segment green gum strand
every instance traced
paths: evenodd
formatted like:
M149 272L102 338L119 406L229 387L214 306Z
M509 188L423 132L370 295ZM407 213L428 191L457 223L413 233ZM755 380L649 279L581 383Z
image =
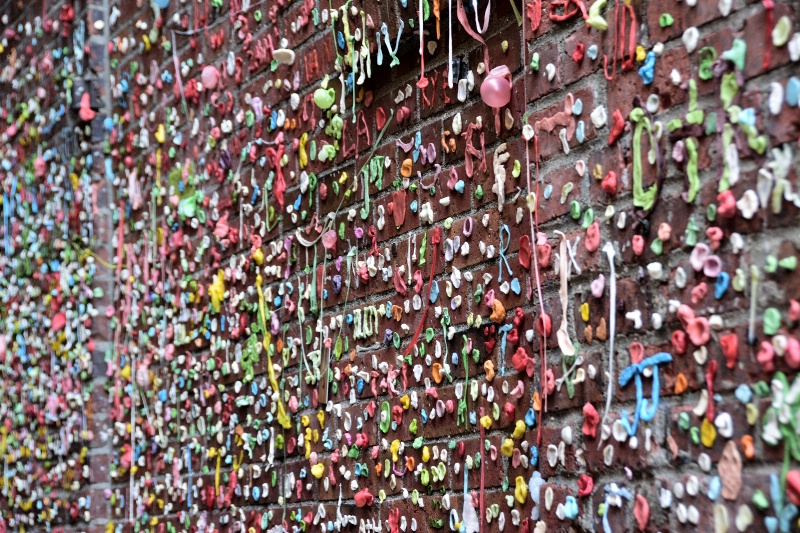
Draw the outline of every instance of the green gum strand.
M642 185L642 165L641 144L642 130L646 128L649 136L651 146L655 148L656 144L649 118L645 116L644 111L640 108L634 108L630 114L630 120L636 124L633 137L633 187L634 205L648 212L654 206L658 192L658 184L654 183L645 191Z
M688 156L687 167L686 171L689 183L689 187L687 195L687 199L688 203L693 203L700 188L700 182L698 174L698 157L697 142L694 138L690 137L686 139L685 144Z
M364 184L364 206L360 210L360 215L362 220L366 220L370 214L370 208L369 185L369 172L368 165L365 165L361 172L363 176Z
M697 99L697 85L696 80L692 78L689 81L689 106L688 104L689 111L686 116L686 121L690 124L698 125L703 123L704 119L704 111L698 108Z
M723 109L728 110L739 91L739 86L734 73L730 73L723 75L720 87L720 99L723 106Z

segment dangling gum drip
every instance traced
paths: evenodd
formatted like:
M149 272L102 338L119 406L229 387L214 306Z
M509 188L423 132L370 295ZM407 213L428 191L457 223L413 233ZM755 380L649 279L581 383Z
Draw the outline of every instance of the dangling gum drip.
M441 39L440 19L441 15L440 11L441 9L440 0L433 0L433 13L436 20L436 30L437 40Z
M340 108L342 111L346 108L345 101L346 88L344 78L345 67L349 62L352 69L353 80L355 85L356 75L358 71L358 63L356 59L356 53L354 43L355 39L350 30L348 8L353 0L349 0L338 10L342 12L340 17L342 21L344 40L347 46L347 50L344 56L340 78L342 85L342 91L340 101ZM353 88L353 115L355 115L355 86Z
M333 47L334 51L336 54L336 62L339 63L341 62L341 56L338 50L338 45L336 37L336 33L335 24L336 20L334 17L330 17L331 21L331 34L334 42ZM329 11L334 12L332 0L329 0Z
M479 533L483 533L483 523L486 517L485 508L485 479L484 466L486 462L484 455L485 453L485 448L483 448L482 453L480 469L480 512ZM485 427L479 422L480 438L481 447L484 447L485 435ZM480 407L480 418L486 415L484 407Z
M353 82L352 87L352 102L351 106L352 122L355 124L357 119L355 110L356 104L356 83L359 63L358 58L361 57L353 44L355 41L355 35L350 35L350 43L352 52L351 56L352 78ZM363 66L363 60L362 62L362 68Z
M533 264L539 302L540 319L544 320L545 312L543 301L541 278L539 271L538 249L536 245L538 232L538 217L539 211L536 207L533 211L529 210L529 219L531 231L530 239L533 251ZM540 415L539 426L537 430L537 447L541 445L541 431L543 423L543 415L547 410L547 396L542 394L545 386L547 365L546 356L546 343L543 338L540 344L540 359L542 367L538 394L543 397L543 407L539 414ZM533 139L534 145L534 153L536 168L536 185L535 200L537 204L540 197L539 190L540 179L539 172L539 153L538 136L534 135ZM529 142L525 142L525 149L527 186L529 195L531 192L530 149ZM523 69L527 68L527 52L526 48L527 38L525 25L523 24L522 32L523 36L523 48L522 53ZM536 22L533 32L538 26L540 21L541 5L540 0L534 0L534 5L538 5ZM528 102L527 84L524 84L524 101ZM523 116L523 122L528 123L527 110ZM528 12L529 18L531 13L529 3Z
M490 71L489 53L488 48L483 38L473 30L468 21L466 13L463 6L463 0L457 0L457 17L463 28L469 35L482 44L483 48L483 56L486 73Z
M263 278L259 273L256 277L256 287L258 294L258 316L261 324L261 328L264 335L263 346L266 352L268 361L267 367L270 384L274 391L281 391L276 378L272 360L272 356L270 352L271 342L271 334L267 328L266 315L266 305L262 289ZM291 428L291 420L287 415L282 400L278 394L277 407L277 419L280 425L285 429Z
M604 55L604 74L607 80L613 81L616 71L617 53L620 48L623 72L633 68L635 53L636 29L636 21L635 12L628 0L624 0L623 8L621 12L619 0L615 0L615 7L614 46L614 51L612 59L612 73L609 77L607 68L608 60L607 55ZM630 14L631 24L629 33L628 56L628 60L625 60L625 54L624 50L625 42L625 32L626 28L625 15L626 11Z
M447 81L449 89L453 87L453 70L452 37L452 0L448 0L448 76Z
M463 0L457 0L457 16L464 29L469 35L482 44L483 50L485 72L491 72L489 57L488 46L480 35L487 30L491 7L491 2L488 3L484 16L484 25L482 29L478 19L477 0L472 0L475 17L477 32L473 30L468 21L466 13L463 6ZM500 107L493 110L496 132L499 136L501 132ZM452 68L452 57L450 67Z
M125 207L124 201L120 200L119 205L119 215L118 232L117 259L116 275L119 279L122 269L122 258L124 242L124 229Z
M543 423L543 414L547 412L547 396L546 392L547 374L547 361L546 328L544 321L546 314L543 304L542 288L541 279L539 271L538 246L533 246L534 258L535 275L540 306L540 313L539 320L542 320L543 324L540 346L541 374L539 386L539 392L543 402L537 434L537 446L541 446L541 430ZM534 153L536 168L536 191L535 196L537 203L540 196L539 186L541 181L540 176L539 149L538 136L534 136ZM530 214L534 222L532 230L534 235L538 235L538 218L539 210L535 208L535 213ZM526 161L529 157L526 146ZM530 172L528 169L528 181L530 181Z
M436 265L438 254L438 249L441 239L440 229L437 225L434 229L431 241L433 245L433 257L430 278L428 284L428 294L426 300L426 305L418 324L417 328L403 355L403 358L407 357L413 349L420 335L425 324L427 313L430 306L430 296L432 288L434 274L436 271ZM405 369L407 365L404 361L403 368Z
M134 377L136 362L135 353L132 353L131 372L132 370L131 381L131 390L130 394L131 404L130 422L131 426L131 460L130 471L129 492L130 496L134 494L135 474L133 467L135 463L135 448L136 415L135 396L136 386ZM134 505L133 498L129 497L129 519L132 523L134 519ZM187 461L190 475L191 473L191 461ZM191 508L191 501L190 490L189 494L188 504ZM141 341L142 337L140 334L139 339L139 346L141 347Z
M659 192L664 182L666 169L663 160L662 154L655 136L649 114L641 107L641 102L638 96L634 98L634 107L629 116L629 120L636 124L633 137L633 184L634 206L643 209L636 215L640 219L647 217L655 207L659 198ZM642 131L646 128L650 139L651 151L655 156L657 174L655 182L645 191L642 187L642 168L641 141Z
M360 57L363 65L364 60L366 57L366 77L371 78L371 52L368 44L366 22L366 12L362 9L360 14L362 19L362 43L360 53ZM362 73L364 68L362 65Z
M424 68L424 51L423 10L423 0L419 0L419 6L418 10L419 22L420 44L420 78L416 84L418 88L423 89L428 86L428 81L425 75Z
M614 258L615 258L615 249L611 243L607 242L603 249L607 256L610 270L609 281L609 366L609 376L611 376L608 383L604 414L601 420L601 424L605 422L610 409L613 392L614 371L613 367L614 357L614 345L616 329L616 278ZM600 450L603 440L602 438L598 440L597 450Z
M717 372L718 366L718 361L714 359L709 362L707 370L705 374L705 379L708 392L708 402L705 417L710 423L713 423L715 419L714 398L714 390L713 383Z
M175 38L175 32L171 31L173 63L174 65L176 82L178 86L181 97L182 109L185 113L187 110L185 95L181 75Z
M443 103L445 106L451 102L451 100L448 95L447 90L448 86L450 86L448 78L450 75L450 68L448 68L448 77L445 77L443 71L442 80L442 85L441 85L443 96Z
M192 49L196 49L197 45L197 40L196 35L199 30L201 23L205 25L205 20L203 20L203 16L199 13L199 0L195 0L193 4L193 10L192 17L194 20L194 30L191 32L192 36L190 39L190 44ZM173 51L177 50L173 45Z
M484 13L484 23L482 28L478 16L478 4L477 0L472 0L472 4L475 18L476 28L479 34L484 34L488 27L488 23L490 15L491 7L491 0L488 1L486 9Z

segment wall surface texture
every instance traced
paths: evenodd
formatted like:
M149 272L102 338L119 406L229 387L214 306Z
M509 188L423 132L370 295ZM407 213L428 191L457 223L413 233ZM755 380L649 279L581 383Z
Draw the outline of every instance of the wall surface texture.
M0 10L0 135L0 415L0 531L177 533L312 531L367 533L605 531L800 531L800 106L800 4L795 0L139 0L6 1Z

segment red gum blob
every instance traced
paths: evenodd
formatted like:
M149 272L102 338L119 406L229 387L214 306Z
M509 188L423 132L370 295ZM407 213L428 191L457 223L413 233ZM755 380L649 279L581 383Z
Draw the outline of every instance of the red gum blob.
M550 317L547 313L543 313L537 321L536 328L538 333L545 338L549 338L551 334L552 330L552 321Z
M640 494L637 494L633 513L640 531L645 531L650 517L650 509L649 504L644 496Z
M525 269L528 270L530 267L531 254L531 250L530 239L528 235L523 235L520 239L519 264Z
M399 405L395 405L392 409L392 418L398 425L398 426L402 424L403 412L403 408Z
M596 438L597 430L600 420L599 414L591 403L587 402L583 407L583 411L585 419L582 428L582 433L588 437Z
M699 347L704 345L710 340L710 332L708 320L703 317L692 320L687 326L686 331L692 344Z
M403 189L393 192L391 205L392 203L393 210L392 214L395 226L402 226L404 223L406 212L406 191Z
M702 282L692 289L691 294L691 299L692 303L696 305L702 301L706 296L708 292L708 287L706 283Z
M800 318L800 302L794 299L790 301L789 311L788 314L789 320L793 322L797 322Z
M774 349L772 345L769 341L762 341L756 356L759 363L765 372L770 372L774 371Z
M599 248L600 242L600 228L599 224L596 220L594 223L590 225L587 229L586 234L585 246L587 251L591 253L595 251Z
M616 140L620 137L624 130L625 124L625 120L620 109L616 109L612 115L612 124L610 129L609 140L608 138L609 146L613 145Z
M601 187L603 191L612 196L616 195L617 189L617 177L616 172L612 171L608 171L610 172L602 179L601 183Z
M710 246L711 250L717 250L721 243L723 236L723 232L721 228L717 227L711 227L706 230L706 235L711 242Z
M592 492L594 488L594 482L592 478L585 473L581 475L577 481L578 489L578 496L581 497L589 496Z
M526 369L529 359L528 355L523 347L518 347L513 356L512 357L512 364L517 371L520 372Z
M717 211L718 215L724 218L733 218L736 214L736 198L731 190L726 190L717 195L718 208Z
M785 359L790 368L795 369L800 368L800 342L795 338L789 338L788 341L784 356Z
M786 492L787 496L792 503L796 505L800 505L800 471L796 470L791 470L787 473L786 480Z
M552 249L549 243L546 243L542 245L537 245L538 261L540 268L547 268L550 263L551 253Z
M720 342L724 356L727 362L726 365L729 369L734 369L738 356L738 337L735 333L731 333L720 338Z
M373 496L366 487L364 489L355 494L354 497L357 507L362 508L366 506L371 506L374 500L374 496Z
M635 256L639 256L644 252L645 241L642 235L635 235L632 239L632 245Z
M686 328L690 321L695 318L694 310L689 306L684 304L680 305L677 311L677 316L680 321L683 328Z
M639 342L633 342L630 347L629 350L631 361L631 363L636 364L640 363L644 357L644 349L643 345Z

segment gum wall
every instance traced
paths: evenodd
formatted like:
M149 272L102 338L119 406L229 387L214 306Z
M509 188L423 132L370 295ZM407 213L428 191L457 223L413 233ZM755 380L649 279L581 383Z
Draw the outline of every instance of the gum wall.
M800 531L800 4L793 0L13 0L0 5L0 468L0 531L71 533L439 533L687 531Z

